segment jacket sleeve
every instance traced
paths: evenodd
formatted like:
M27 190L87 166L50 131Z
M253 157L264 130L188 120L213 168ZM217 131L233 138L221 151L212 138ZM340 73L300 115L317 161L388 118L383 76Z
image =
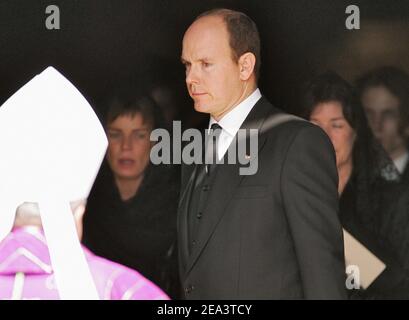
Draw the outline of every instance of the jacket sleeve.
M287 150L281 175L281 185L283 204L291 232L298 261L305 299L342 299L346 298L344 251L342 229L338 215L339 200L338 193L338 177L334 149L328 137L319 127L308 124L297 132Z

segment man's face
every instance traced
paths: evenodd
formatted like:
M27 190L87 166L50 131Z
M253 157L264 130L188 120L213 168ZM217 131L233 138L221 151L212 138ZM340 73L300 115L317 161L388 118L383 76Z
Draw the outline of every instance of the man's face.
M186 82L188 91L194 102L194 106L196 111L210 114L216 118L220 118L231 109L239 103L245 90L245 82L241 81L240 76L239 64L233 61L231 49L229 43L229 34L221 17L208 16L200 19L194 22L186 32L183 40L182 61L185 65L186 69Z
M151 147L150 134L152 129L148 124L144 123L142 115L138 113L133 116L120 116L108 125L108 140L109 142L107 155L107 159L116 179L138 179L143 173L149 161Z
M362 103L372 130L375 136L380 142L389 155L393 158L400 155L406 148L405 141L400 132L400 120L399 101L389 90L382 86L375 87L371 87L365 90L361 97Z

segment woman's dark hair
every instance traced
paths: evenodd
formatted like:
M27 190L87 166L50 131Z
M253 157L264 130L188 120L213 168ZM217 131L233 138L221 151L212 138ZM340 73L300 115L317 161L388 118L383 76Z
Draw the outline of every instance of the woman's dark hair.
M397 181L399 178L399 174L387 154L373 136L364 111L355 89L345 80L337 74L333 72L328 72L314 78L305 85L302 104L303 108L302 116L309 121L312 111L321 103L332 102L336 102L340 103L345 119L354 130L356 134L356 139L353 148L353 172L351 177L354 181L359 195L358 202L358 206L362 212L367 211L369 203L374 203L372 198L377 196L370 190L374 190L373 186L381 181Z
M121 116L130 116L132 117L139 113L142 116L144 123L148 124L152 129L161 128L164 126L164 120L161 109L148 93L142 90L138 90L133 87L122 87L114 90L110 96L106 98L103 104L106 111L104 119L105 128L107 126Z
M373 137L368 124L365 113L361 105L355 90L349 83L337 74L333 72L327 72L314 78L305 85L302 106L303 104L303 117L309 119L312 112L319 104L329 102L337 102L341 105L343 114L346 120L355 132L357 137L353 149L353 164L355 168L360 163L362 158L366 161L372 162L371 159L365 159L373 150L368 148L368 143L372 144ZM371 168L375 165L373 162Z
M337 74L333 72L327 72L314 78L307 83L304 88L304 93L302 105L303 105L303 117L309 119L311 114L318 104L330 102L339 102L341 105L344 117L357 134L358 136L361 130L360 126L365 124L364 117L365 119L365 113L359 105L359 101L354 89L351 85Z

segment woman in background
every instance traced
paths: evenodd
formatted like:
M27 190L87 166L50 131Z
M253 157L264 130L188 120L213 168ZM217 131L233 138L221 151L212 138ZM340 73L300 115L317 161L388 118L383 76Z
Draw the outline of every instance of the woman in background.
M353 88L344 80L335 73L327 73L315 78L307 84L303 101L304 117L322 128L332 141L335 150L339 181L338 189L340 197L340 220L343 228L359 241L386 264L386 269L365 291L361 290L351 294L351 297L384 299L397 298L409 298L408 274L403 268L403 262L399 253L400 247L392 244L390 236L398 226L391 223L396 215L406 215L394 207L396 196L399 191L399 175L392 162L380 145L373 137L369 127L363 110Z
M153 145L150 139L150 133L154 129L162 126L162 119L159 108L149 96L125 89L116 92L108 101L107 114L104 121L109 143L105 162L99 173L88 200L84 221L84 234L83 243L97 254L137 270L164 290L173 298L177 298L179 293L176 239L176 217L179 192L179 173L177 167L166 165L154 165L150 163L150 151Z

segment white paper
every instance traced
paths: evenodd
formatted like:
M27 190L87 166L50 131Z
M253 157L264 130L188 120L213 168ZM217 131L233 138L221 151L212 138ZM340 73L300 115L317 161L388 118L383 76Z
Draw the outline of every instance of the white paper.
M367 289L374 280L383 272L386 267L386 265L378 258L349 233L345 230L343 230L344 236L345 261L347 267L348 265L357 266L359 269L359 275L360 285L363 289Z

